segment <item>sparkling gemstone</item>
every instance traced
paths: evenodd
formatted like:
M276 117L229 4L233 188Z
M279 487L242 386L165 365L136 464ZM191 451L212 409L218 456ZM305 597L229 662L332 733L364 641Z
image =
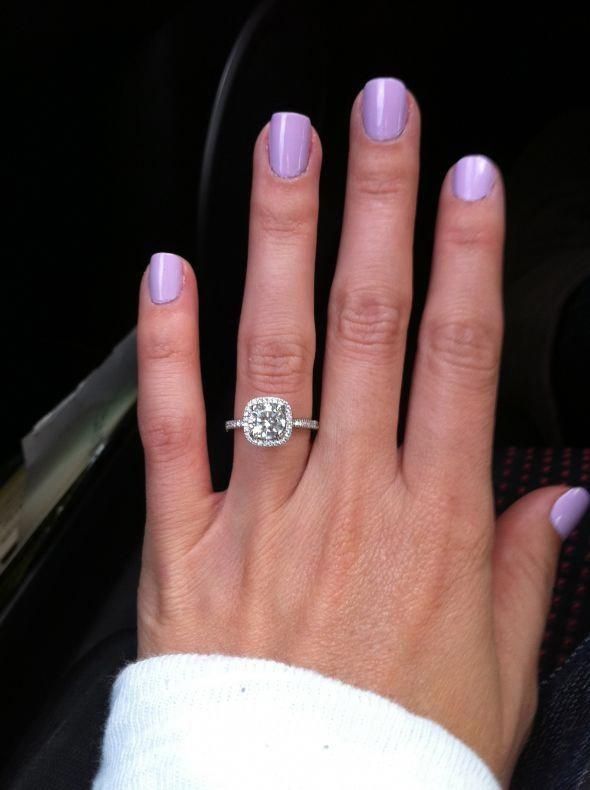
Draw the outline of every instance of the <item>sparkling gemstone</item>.
M256 442L278 442L285 438L289 427L288 405L284 402L277 399L260 398L253 401L248 405L248 415L247 420L250 437Z

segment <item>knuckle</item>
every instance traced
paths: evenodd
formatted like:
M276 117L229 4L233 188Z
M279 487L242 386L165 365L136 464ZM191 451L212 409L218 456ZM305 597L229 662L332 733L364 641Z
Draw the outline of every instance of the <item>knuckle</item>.
M244 343L241 371L251 386L260 391L287 394L299 391L308 384L313 371L314 349L314 342L298 335L258 336L248 337Z
M147 363L183 365L194 361L196 354L196 344L192 344L182 338L182 332L176 330L171 326L165 330L161 328L143 335L141 345L142 356Z
M400 298L396 300L388 297L382 292L375 290L345 290L335 294L333 302L331 326L339 344L353 354L361 354L365 356L373 354L382 355L384 351L398 347L404 343L410 311L410 299Z
M436 366L457 371L491 384L495 378L499 366L501 346L501 328L490 322L485 322L478 318L456 320L437 320L428 322L425 327L425 347L429 358Z
M383 163L378 159L370 164L358 169L352 176L353 187L355 191L361 198L365 198L373 204L383 203L390 205L392 200L398 197L408 197L415 179L408 164L398 160L393 167L390 163Z
M429 557L438 566L441 557L447 557L451 565L460 558L461 572L453 574L457 580L478 577L484 570L488 561L492 535L487 528L475 528L474 524L484 526L480 513L481 507L479 501L477 506L466 506L464 494L450 490L446 481L433 487L433 491L427 492L421 505L421 512L433 523L437 523L436 536L433 536ZM472 525L468 528L462 528L458 525Z
M154 413L140 420L140 430L144 451L148 457L170 462L186 456L195 440L195 428L194 421L191 415L180 412L162 412Z
M254 203L253 210L256 222L260 231L269 238L284 243L312 232L315 225L317 213L314 200L296 198L290 200L278 199L273 203L258 201Z
M495 250L500 248L502 240L501 228L500 223L493 221L480 219L475 223L472 217L467 216L463 213L459 213L449 224L440 230L442 246L469 253L484 250Z

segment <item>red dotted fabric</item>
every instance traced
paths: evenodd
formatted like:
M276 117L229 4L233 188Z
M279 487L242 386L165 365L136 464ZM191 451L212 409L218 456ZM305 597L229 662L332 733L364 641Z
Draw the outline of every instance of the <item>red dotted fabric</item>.
M552 602L540 656L540 673L543 678L562 664L575 648L590 632L590 519L586 518L573 532L564 544L559 562ZM495 457L494 478L497 510L499 514L522 495L541 486L563 483L569 485L590 487L590 449L572 448L550 449L509 447L498 452Z

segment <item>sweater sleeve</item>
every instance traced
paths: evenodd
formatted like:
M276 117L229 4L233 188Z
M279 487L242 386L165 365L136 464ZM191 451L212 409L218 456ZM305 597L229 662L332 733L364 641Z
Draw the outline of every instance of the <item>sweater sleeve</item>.
M489 769L471 749L435 722L415 715L390 700L305 669L266 660L215 655L170 655L140 661L125 668L115 682L104 738L101 765L92 790L270 790L381 790L399 788L405 790L499 790L500 786Z

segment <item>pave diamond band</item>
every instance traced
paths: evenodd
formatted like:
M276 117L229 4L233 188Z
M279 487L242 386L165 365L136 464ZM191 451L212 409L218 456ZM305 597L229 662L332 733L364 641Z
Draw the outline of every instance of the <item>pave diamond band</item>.
M319 421L312 419L297 418L293 420L293 428L307 429L312 430L319 430Z
M251 399L246 405L242 419L227 420L225 424L226 431L242 428L246 439L254 445L267 447L283 445L288 441L294 428L316 430L320 427L317 420L302 418L293 418L290 404L281 398L266 396Z
M315 430L318 430L319 426L319 421L312 419L294 418L292 421L292 427L295 428ZM226 431L244 427L244 420L240 419L238 420L229 420L225 422L225 427Z

